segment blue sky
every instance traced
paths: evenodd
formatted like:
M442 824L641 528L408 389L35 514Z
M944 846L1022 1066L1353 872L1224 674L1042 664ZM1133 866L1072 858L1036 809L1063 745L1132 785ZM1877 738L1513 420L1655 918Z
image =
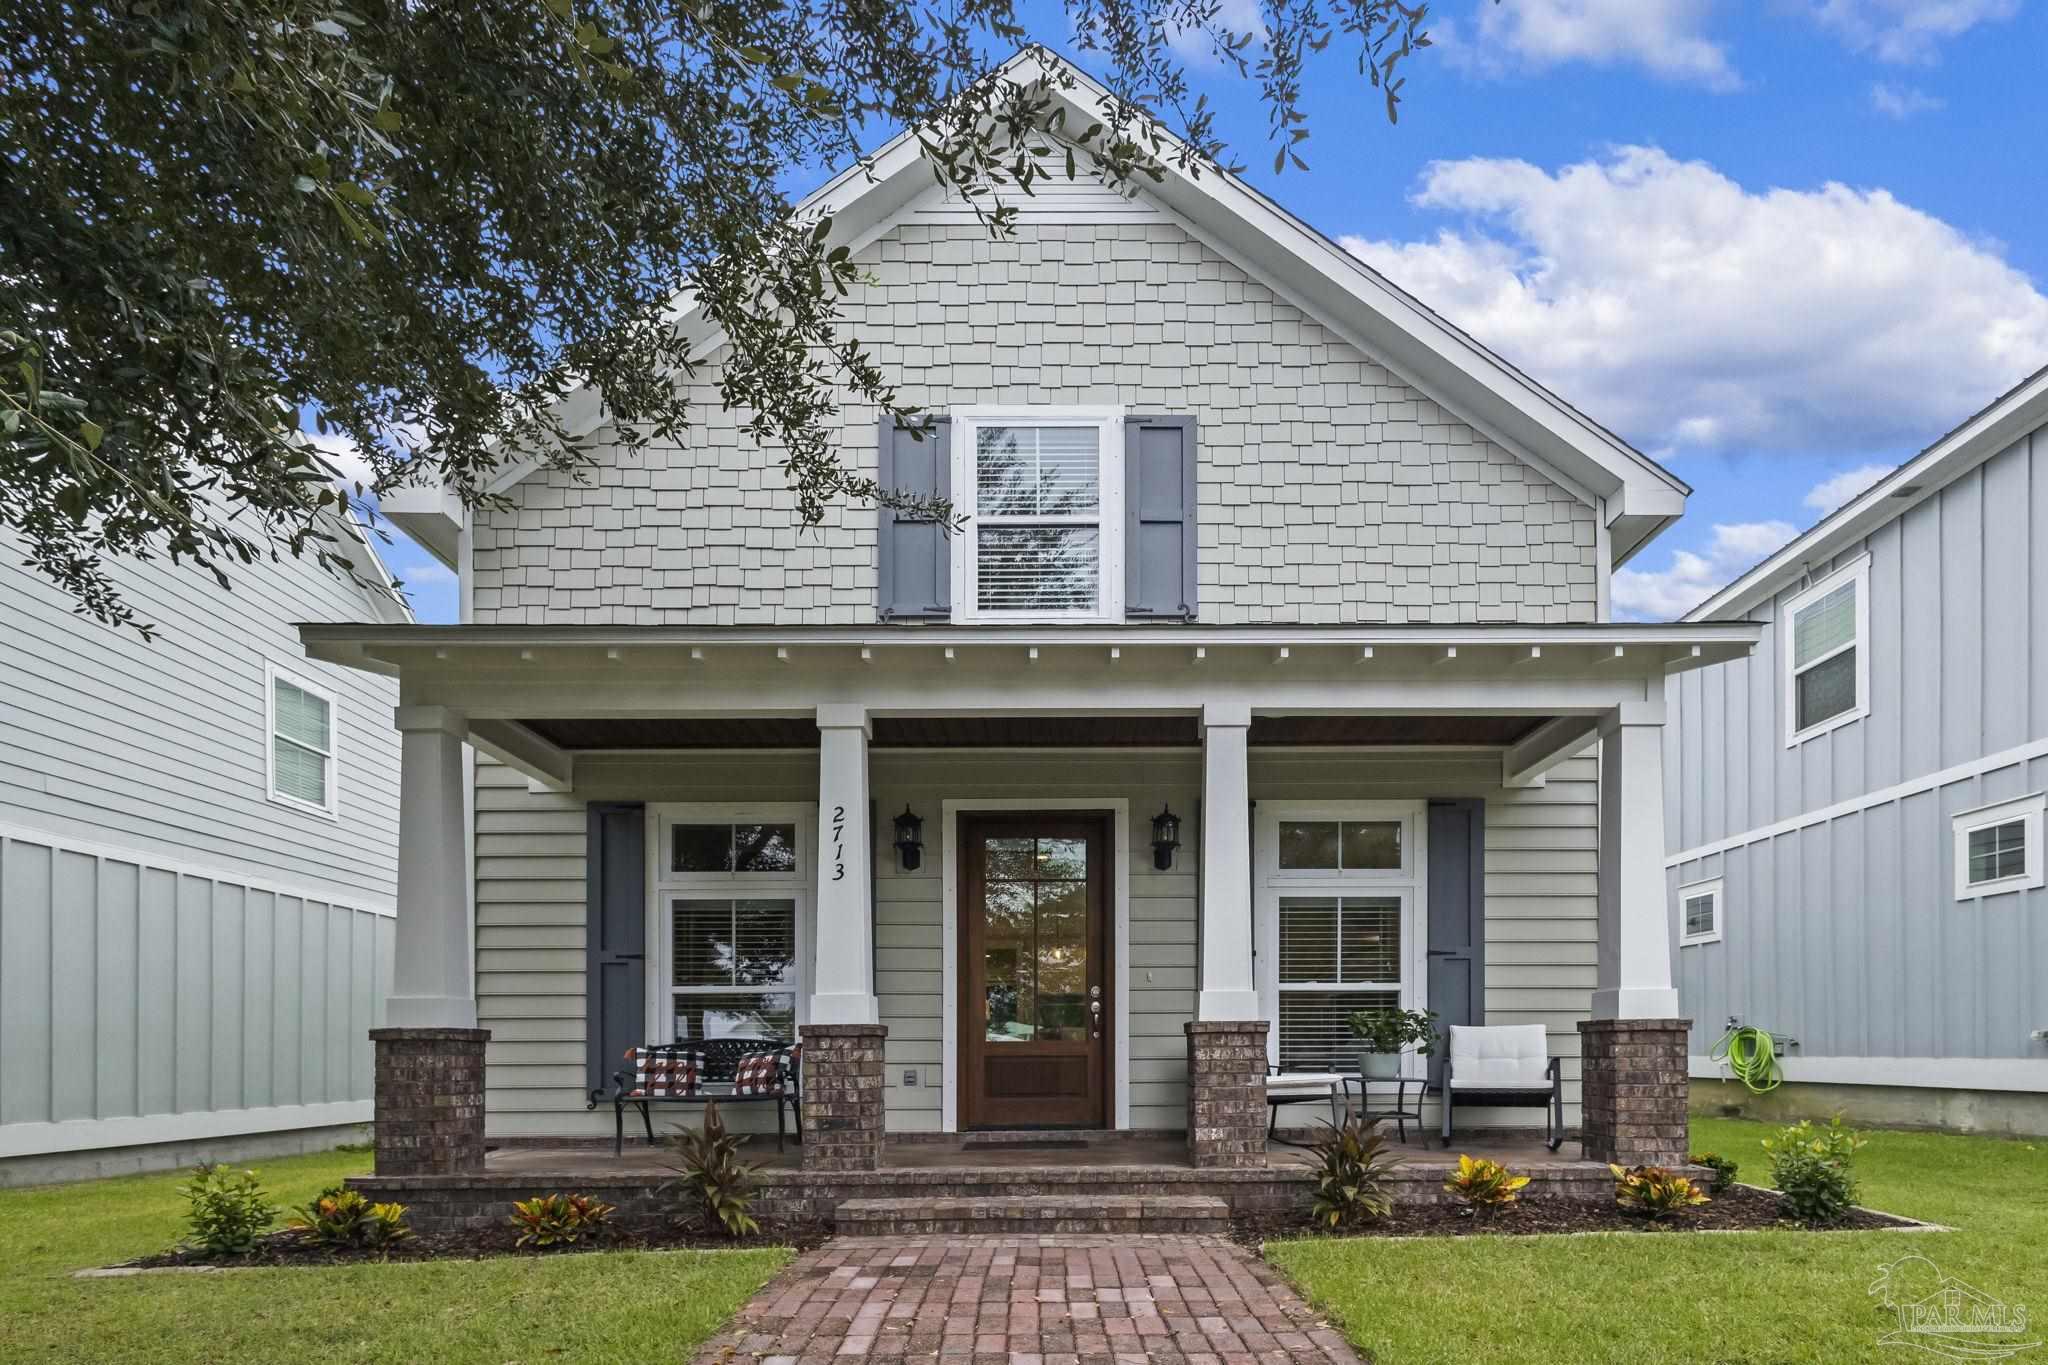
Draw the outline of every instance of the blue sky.
M1257 91L1209 68L1192 40L1193 74L1253 182L1684 478L1696 488L1687 516L1616 576L1617 611L1650 619L1677 614L1859 487L1859 472L1893 466L2048 359L2048 188L2039 172L2048 138L2048 0L1444 0L1430 9L1437 46L1413 59L1398 126L1334 50L1311 69L1309 171L1274 175ZM422 620L453 619L453 581L404 543L388 556L413 587ZM1255 0L1224 0L1225 17L1256 15Z

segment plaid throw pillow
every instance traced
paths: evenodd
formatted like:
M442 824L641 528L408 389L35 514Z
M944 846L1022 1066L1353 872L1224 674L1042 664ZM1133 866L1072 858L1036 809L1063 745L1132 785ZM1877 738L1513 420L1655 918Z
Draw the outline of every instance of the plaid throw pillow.
M734 1095L761 1095L779 1092L781 1088L780 1055L776 1053L758 1053L742 1057L736 1064L733 1085Z
M636 1047L625 1053L633 1083L627 1094L632 1097L684 1097L696 1093L699 1076L696 1056L692 1053L680 1053L669 1049Z

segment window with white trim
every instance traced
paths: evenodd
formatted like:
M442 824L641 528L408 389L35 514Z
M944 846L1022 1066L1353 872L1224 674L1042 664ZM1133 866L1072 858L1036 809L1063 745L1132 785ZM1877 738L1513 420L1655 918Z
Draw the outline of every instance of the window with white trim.
M2044 810L2048 810L2048 794L2038 794L1957 814L1953 819L1955 895L1960 900L2041 887L2044 883L2043 838Z
M1259 896L1257 935L1260 991L1273 1026L1269 1046L1274 1062L1285 1072L1357 1071L1359 1046L1348 1025L1352 1013L1363 1010L1423 1007L1423 823L1416 803L1350 803L1336 806L1260 802L1256 832Z
M655 912L650 923L651 1000L662 1013L654 1025L664 1042L729 1038L795 1039L805 974L812 826L809 808L664 806L651 808L657 831L654 855Z
M316 686L306 679L266 663L266 780L269 800L330 817L336 815L336 699L334 694Z
M1097 620L1121 617L1123 536L1122 425L1120 410L1047 408L1010 411L959 409L953 411L955 503L967 526L954 538L956 615L965 620Z
M1716 879L1679 887L1680 921L1680 943L1682 947L1717 942L1722 939L1722 916L1723 882Z
M1786 602L1780 646L1785 661L1787 744L1795 744L1868 714L1868 560L1867 556L1830 575Z

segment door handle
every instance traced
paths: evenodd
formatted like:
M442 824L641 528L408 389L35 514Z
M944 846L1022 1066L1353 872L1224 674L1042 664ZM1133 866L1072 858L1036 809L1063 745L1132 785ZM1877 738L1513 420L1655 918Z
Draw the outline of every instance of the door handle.
M1426 956L1431 957L1448 957L1460 955L1456 950L1426 950Z
M1092 998L1090 1002L1091 1018L1091 1039L1101 1039L1101 1000Z

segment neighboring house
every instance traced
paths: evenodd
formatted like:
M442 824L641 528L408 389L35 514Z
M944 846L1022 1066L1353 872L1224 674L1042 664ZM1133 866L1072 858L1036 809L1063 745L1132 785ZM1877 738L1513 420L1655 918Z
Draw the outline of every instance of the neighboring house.
M125 561L112 566L122 593L160 635L153 643L74 613L72 601L23 564L19 541L0 545L0 1185L113 1173L332 1144L370 1118L370 1029L390 978L397 829L398 745L389 725L398 690L386 680L304 659L294 626L307 620L409 622L401 601L292 558L231 569L232 592L191 564Z
M1683 1007L1694 1018L1693 1077L1721 1074L1708 1055L1731 1017L1789 1039L1784 1088L1759 1106L2006 1131L2048 1132L2048 890L2044 890L2043 810L2048 791L2048 434L2048 371L2044 369L1698 607L1688 623L1753 622L1763 631L1754 656L1677 676L1669 686L1667 868ZM1696 1088L1697 1103L1750 1103L1739 1087Z
M466 1169L493 1143L608 1135L612 1114L585 1105L636 1042L808 1031L804 1084L852 1136L805 1146L805 1161L859 1161L870 1137L1024 1125L1199 1132L1198 1161L1219 1156L1215 1133L1265 1128L1259 1091L1203 1089L1253 1055L1292 1069L1354 1068L1347 1013L1399 1001L1457 1022L1541 1022L1564 1062L1573 1121L1581 1103L1580 1031L1593 1019L1677 1035L1661 894L1660 728L1666 672L1742 656L1758 635L1751 625L1616 625L1608 612L1610 571L1683 511L1685 486L1233 177L1172 171L1128 198L1089 183L1041 186L1004 242L940 194L907 136L812 196L872 280L850 298L848 328L939 426L923 441L848 403L841 456L889 486L949 495L968 522L960 533L851 505L802 531L775 452L756 448L716 398L717 338L694 312L699 423L680 443L598 458L585 479L516 466L473 513L436 491L394 497L386 511L461 572L460 626L308 626L310 656L400 677L405 744L392 1076L427 1074L482 1111L482 1129L428 1155L398 1092L379 1118L379 1170ZM1634 1152L1610 1048L1593 1128ZM1102 95L1087 79L1057 98L1084 127ZM1155 816L1178 816L1178 847L1155 847ZM464 804L464 740L485 753Z

